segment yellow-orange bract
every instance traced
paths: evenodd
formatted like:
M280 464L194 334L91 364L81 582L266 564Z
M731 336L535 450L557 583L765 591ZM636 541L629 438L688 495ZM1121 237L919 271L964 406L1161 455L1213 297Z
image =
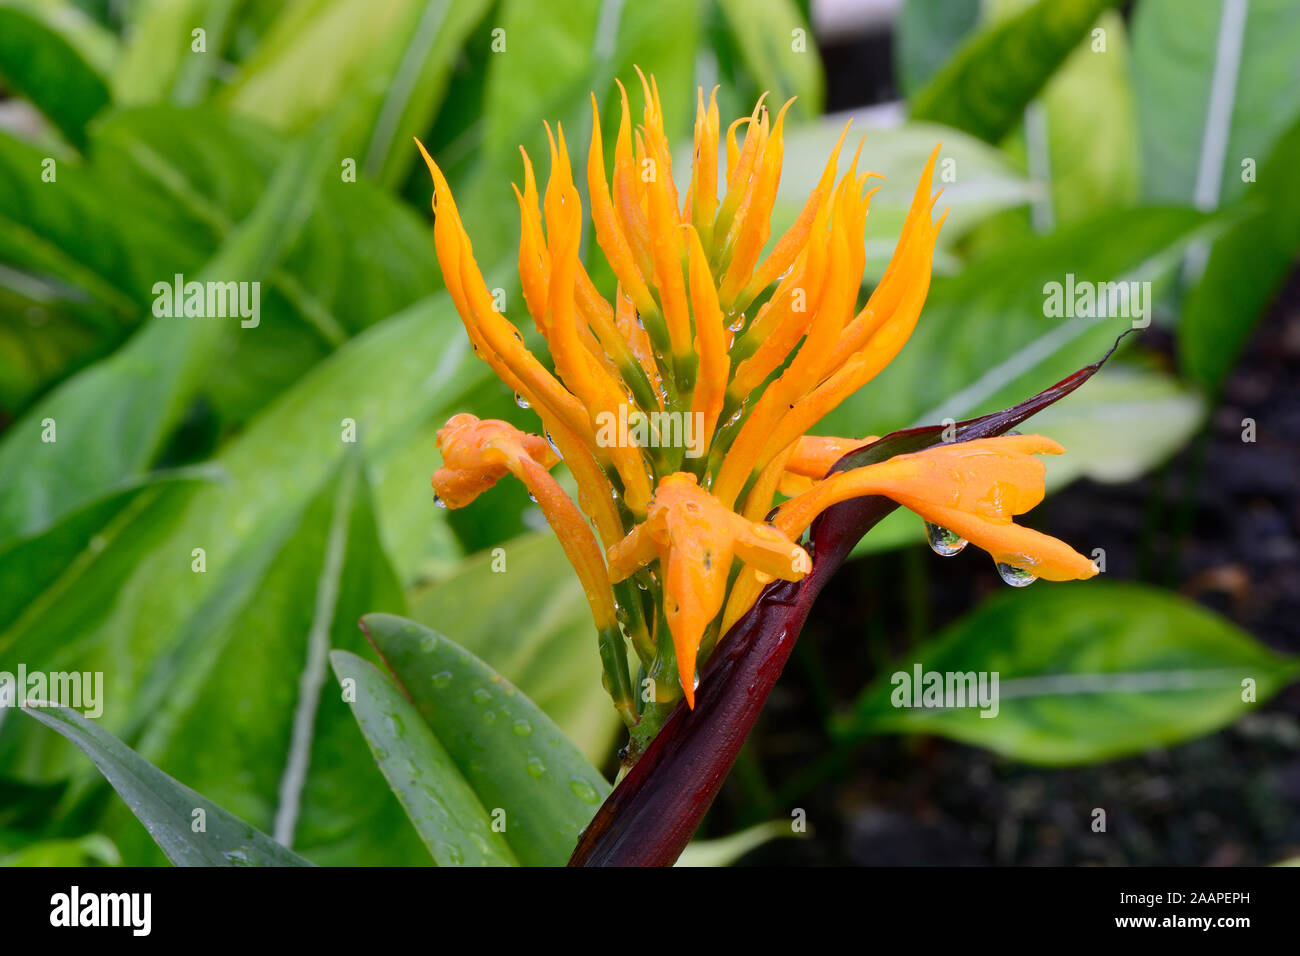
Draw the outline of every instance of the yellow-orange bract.
M763 103L728 127L719 170L720 124L715 96L698 95L690 185L678 196L657 85L642 75L643 121L634 130L626 90L608 168L595 98L586 176L595 238L616 280L611 300L598 290L579 255L584 216L563 130L550 131L550 179L540 196L530 158L523 155L523 188L514 187L522 218L518 265L525 305L548 348L554 371L530 351L517 327L495 308L443 173L425 152L434 183L435 243L446 285L479 357L537 413L550 443L500 423L458 414L439 435L445 463L432 484L448 507L463 506L509 471L528 485L581 577L597 625L606 685L629 724L651 703L664 705L683 693L693 707L696 663L754 602L767 580L799 580L811 566L798 540L820 510L856 495L883 495L988 551L1001 563L1052 581L1092 576L1094 564L1061 542L1011 522L1043 498L1043 467L1032 455L1063 450L1040 435L1012 436L941 446L825 477L832 463L870 440L807 436L823 416L878 374L906 343L929 287L933 247L944 216L934 219L931 185L937 147L922 172L891 262L861 309L856 308L865 265L864 231L876 174L859 170L861 144L843 175L838 174L843 134L795 222L773 243L769 225L781 172L787 103L773 119ZM562 457L578 486L576 506L546 471ZM631 682L626 642L637 653L641 680ZM640 428L611 430L610 421L635 421ZM689 456L683 434L694 436L699 456Z

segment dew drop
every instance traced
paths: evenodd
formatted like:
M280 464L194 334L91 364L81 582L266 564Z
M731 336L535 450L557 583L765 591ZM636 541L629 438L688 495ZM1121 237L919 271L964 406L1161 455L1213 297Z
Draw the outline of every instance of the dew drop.
M547 769L545 765L539 757L530 757L526 763L526 770L529 775L535 778L540 778L546 773Z
M572 778L569 783L570 788L575 795L584 802L595 805L600 802L599 795L595 789L587 782L578 778Z
M435 634L425 634L420 641L420 646L423 652L428 653L432 653L438 648L439 642L439 637Z
M926 522L926 532L928 543L934 552L942 556L951 556L959 553L965 548L968 542L954 532L930 522Z
M521 737L529 737L533 732L533 727L527 720L519 719L512 723L512 730L515 735Z
M547 442L556 455L562 460L563 456L560 451L554 440L549 432L544 432L544 435Z
M443 499L439 496L436 493L433 498L433 502L435 506L439 508L446 509L447 505Z
M439 866L458 866L463 864L463 856L460 850L453 845L445 843L436 845L434 853L435 860Z
M435 688L444 688L451 683L453 676L450 671L443 671L431 676L431 682Z
M1025 587L1037 580L1037 576L1027 570L999 561L996 566L999 574L1005 583L1014 587Z
M515 393L514 398L517 406L523 409L529 409L531 406L527 399L518 393Z
M492 696L489 691L483 688L479 688L474 691L471 696L472 701L481 706L486 704L490 701Z

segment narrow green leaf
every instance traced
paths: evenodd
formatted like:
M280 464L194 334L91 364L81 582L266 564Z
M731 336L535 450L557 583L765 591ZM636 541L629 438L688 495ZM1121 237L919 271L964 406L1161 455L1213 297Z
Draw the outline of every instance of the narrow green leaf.
M336 650L330 653L330 661L378 765L438 866L506 866L518 864L513 853L469 784L414 707L374 665L349 652Z
M939 73L911 99L911 117L946 124L996 144L1021 120L1024 107L1032 100L1104 10L1115 4L1116 0L1040 0L1029 9L970 38Z
M23 712L67 738L89 757L176 866L307 866L309 862L159 770L88 718L62 706L25 707Z
M748 70L761 90L770 92L769 103L778 108L792 97L799 97L792 114L807 118L819 116L823 110L824 84L821 62L811 30L795 0L721 0L719 5L728 28L736 40Z
M1277 655L1228 622L1180 597L1139 585L1096 582L1035 585L1028 592L1008 591L995 597L883 673L859 698L853 715L838 728L847 738L877 733L930 733L981 746L1032 764L1069 765L1103 761L1178 742L1220 729L1297 677L1300 662ZM917 707L900 705L914 702L916 666L925 674L998 676L992 706Z
M592 762L605 758L621 724L602 685L595 630L583 592L555 537L549 532L522 537L467 560L458 571L411 597L411 617L445 634L486 662L515 685L553 719Z
M723 867L730 866L750 851L774 839L793 836L790 822L774 820L747 828L725 837L708 840L697 840L689 843L676 862L676 867Z
M384 662L486 807L501 808L506 812L505 838L524 865L563 865L570 856L580 834L611 788L546 713L483 661L433 630L393 615L371 614L362 619L362 626Z
M1177 330L1181 365L1192 377L1213 390L1218 387L1245 346L1256 323L1300 258L1300 175L1300 120L1280 138L1271 156L1258 171L1258 178L1246 196L1251 213L1233 226L1213 245L1204 273L1189 295Z

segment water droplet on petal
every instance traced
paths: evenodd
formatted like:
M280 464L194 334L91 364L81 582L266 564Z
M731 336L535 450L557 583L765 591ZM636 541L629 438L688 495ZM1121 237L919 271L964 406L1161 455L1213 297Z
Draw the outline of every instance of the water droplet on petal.
M942 556L951 556L959 553L965 548L968 542L954 532L930 522L926 522L926 532L928 543L934 552Z
M544 432L545 439L558 458L563 459L563 456L560 451L554 440L549 432Z
M443 499L439 496L436 493L433 498L433 502L435 506L439 508L446 509L447 505Z
M1005 583L1014 587L1025 587L1037 580L1037 576L1027 570L999 561L996 566L999 574Z
M527 399L517 392L514 396L517 405L522 409L529 409L531 406Z

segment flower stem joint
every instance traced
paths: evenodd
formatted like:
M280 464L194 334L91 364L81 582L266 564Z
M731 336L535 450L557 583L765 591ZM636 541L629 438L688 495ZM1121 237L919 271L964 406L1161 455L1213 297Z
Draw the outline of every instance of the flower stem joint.
M874 173L858 171L861 143L842 177L838 163L848 125L794 224L769 247L770 220L782 163L785 105L773 120L763 103L727 128L724 176L719 175L720 124L715 96L698 95L691 177L684 196L677 195L657 84L638 72L644 99L641 123L633 132L628 98L620 83L622 113L608 170L596 106L586 172L595 237L616 280L612 300L599 292L579 256L583 213L562 128L550 131L550 179L540 196L530 158L523 152L524 188L514 187L522 218L518 264L526 307L553 360L553 370L527 348L517 326L495 309L445 177L421 145L434 182L435 244L446 285L478 356L539 416L545 438L504 423L456 414L438 434L444 462L432 478L437 496L449 508L464 507L508 473L527 485L579 576L596 625L606 687L628 725L655 725L682 695L693 708L697 667L773 579L799 581L812 567L800 540L817 514L837 503L861 495L883 495L924 518L935 550L950 555L969 542L988 551L1011 583L1086 578L1098 573L1093 563L1060 541L1012 522L1043 499L1044 467L1035 456L1064 450L1039 435L1014 435L938 446L828 475L844 454L873 440L808 435L825 415L877 375L905 344L919 316L930 282L933 248L945 215L934 218L931 188L937 146L921 174L892 261L861 309L856 308L865 266L864 235ZM703 426L703 454L696 457L653 443L609 443L599 423L664 413L689 415ZM563 460L578 487L576 504L550 473Z

